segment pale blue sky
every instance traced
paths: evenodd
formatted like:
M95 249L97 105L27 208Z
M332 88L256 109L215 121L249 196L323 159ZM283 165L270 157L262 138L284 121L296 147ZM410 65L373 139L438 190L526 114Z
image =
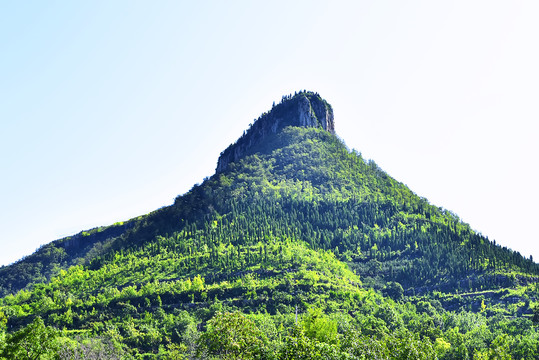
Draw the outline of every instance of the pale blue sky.
M539 46L539 4L535 1L411 1L328 1L218 2L144 1L40 2L42 1L0 3L0 264L10 264L45 243L93 227L128 219L172 203L174 197L213 173L219 153L242 134L243 129L283 95L304 89L317 91L334 106L337 132L349 146L377 162L386 172L435 204L454 211L474 228L499 243L539 259L537 227L539 130Z

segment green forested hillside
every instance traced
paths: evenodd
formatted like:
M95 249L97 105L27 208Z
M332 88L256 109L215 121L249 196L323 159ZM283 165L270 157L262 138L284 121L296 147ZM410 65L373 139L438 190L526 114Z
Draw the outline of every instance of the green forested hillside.
M539 266L519 254L491 243L450 212L432 205L354 151L350 151L338 137L322 129L288 126L274 133L265 134L242 157L175 200L174 204L130 221L96 229L48 244L22 261L0 269L2 345L0 356L7 358L152 358L385 359L536 359L539 355L539 334L535 326ZM301 98L320 98L316 93L301 93L282 99L289 109Z

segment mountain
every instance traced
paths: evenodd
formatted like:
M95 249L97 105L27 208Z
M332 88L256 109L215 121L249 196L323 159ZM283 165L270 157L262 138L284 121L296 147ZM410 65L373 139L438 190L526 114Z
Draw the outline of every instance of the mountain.
M335 134L333 111L330 104L321 98L316 94L308 93L304 93L303 96L296 96L293 98L283 98L284 101L273 107L269 113L265 113L240 137L236 143L231 145L220 154L216 171L218 173L224 171L227 167L229 163L234 162L242 158L248 154L260 144L269 136L278 132L288 126L311 128L321 128L331 133Z
M8 329L3 354L15 354L21 339L36 333L64 329L49 351L89 351L87 344L137 358L171 358L216 356L224 358L301 358L302 351L310 355L302 358L496 358L496 354L516 358L536 358L539 336L533 324L539 266L519 254L490 242L451 212L432 205L380 169L373 161L365 161L357 151L350 151L335 134L333 108L317 94L305 91L284 97L282 102L263 115L233 144L221 153L215 174L176 199L173 204L126 222L90 230L50 243L19 262L0 269L1 315Z

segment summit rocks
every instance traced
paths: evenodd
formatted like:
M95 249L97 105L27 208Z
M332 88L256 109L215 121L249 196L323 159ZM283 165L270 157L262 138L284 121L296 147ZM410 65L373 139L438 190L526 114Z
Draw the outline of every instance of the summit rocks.
M268 135L277 133L284 128L288 126L309 127L321 128L331 133L335 133L333 111L331 105L316 93L310 92L301 92L293 96L284 97L281 103L273 107L269 113L265 113L259 117L237 142L231 145L222 152L218 160L216 171L218 173L223 172L227 168L229 163L236 161L250 153L253 147L265 139Z

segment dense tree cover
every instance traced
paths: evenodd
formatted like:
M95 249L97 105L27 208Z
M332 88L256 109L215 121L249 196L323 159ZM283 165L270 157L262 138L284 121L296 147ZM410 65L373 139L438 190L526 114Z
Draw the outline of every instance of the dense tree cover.
M382 264L381 271L375 272L386 281L399 281L407 291L411 287L423 293L438 288L445 291L496 288L536 281L525 274L538 274L538 265L516 253L496 245L473 231L454 214L433 206L387 175L372 162L365 162L357 152L349 152L339 139L327 132L315 129L288 128L276 136L271 137L254 149L254 154L230 165L228 170L214 176L177 199L175 204L124 224L91 230L46 246L24 261L1 269L1 290L6 294L29 283L44 281L61 268L93 261L94 265L112 258L116 252L156 241L157 235L167 238L178 233L191 247L224 243L251 245L269 238L285 235L292 239L305 241L314 249L332 250L339 258L350 263L361 275L376 278L372 272L373 259Z
M331 312L313 305L295 319L294 314L255 312L244 314L222 302L209 320L201 322L201 311L177 310L167 314L166 306L151 310L156 316L151 317L146 310L142 324L135 313L119 315L111 321L105 321L99 336L92 330L59 330L47 325L39 318L17 332L7 335L1 345L0 358L35 359L112 359L127 358L170 359L192 358L251 359L492 359L536 359L538 355L539 336L530 320L498 317L488 318L485 314L468 312L452 313L436 309L432 302L420 301L416 303L395 303L384 299L375 293L370 293L348 313L344 311ZM135 346L132 333L140 333Z
M4 275L16 270L19 274L6 277L1 285L5 295L0 301L0 324L4 324L0 356L7 358L26 352L28 358L119 358L166 358L371 359L536 359L539 339L533 319L537 320L537 264L482 237L448 211L433 206L384 173L374 162L367 162L356 152L350 152L337 137L319 129L287 128L253 148L251 154L177 198L174 204L123 224L97 229L49 245L36 254L49 261L25 261L2 269Z

